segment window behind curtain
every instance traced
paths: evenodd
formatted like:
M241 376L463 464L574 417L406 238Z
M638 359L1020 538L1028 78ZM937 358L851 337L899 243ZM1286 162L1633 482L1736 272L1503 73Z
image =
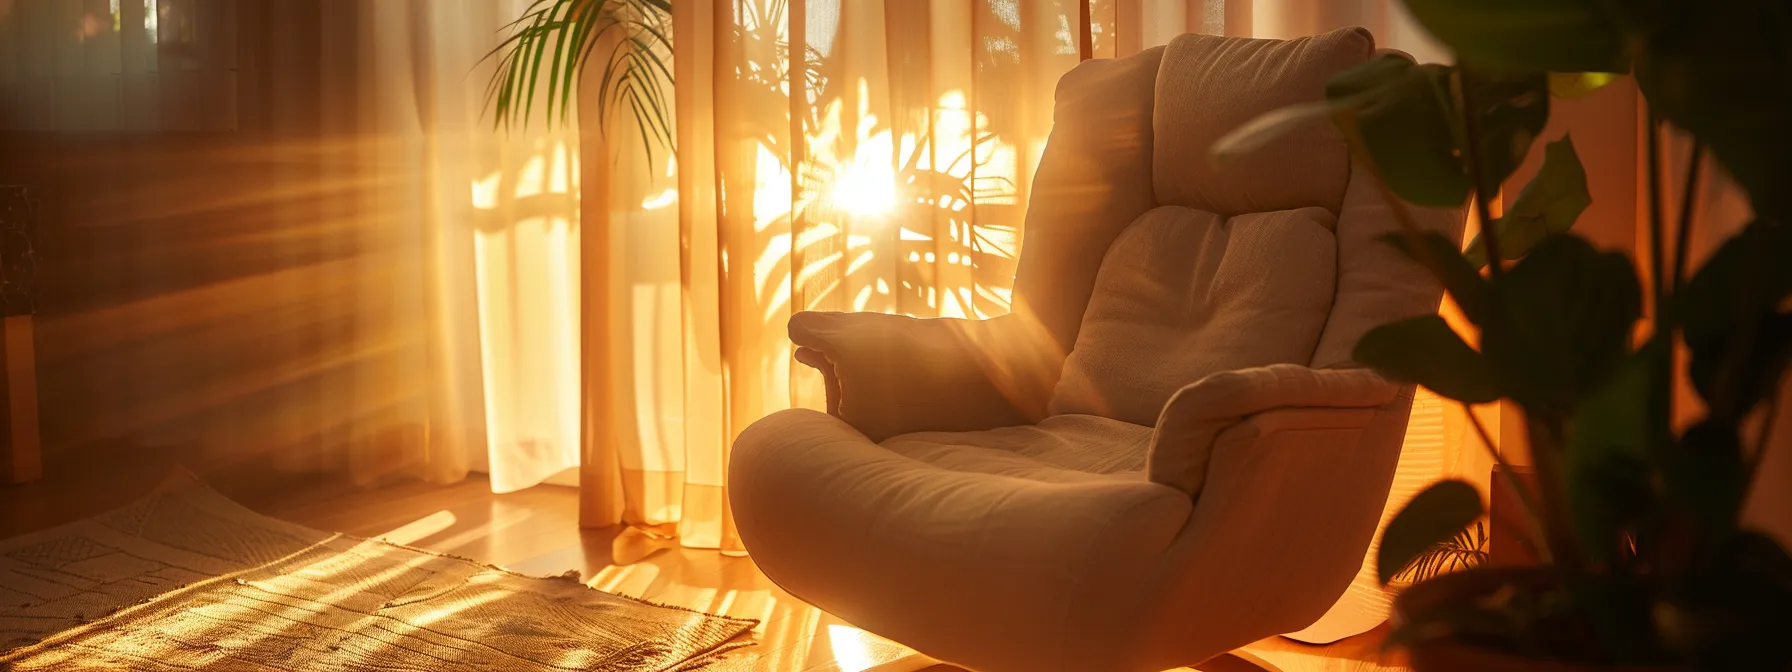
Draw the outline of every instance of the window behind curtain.
M236 129L236 86L235 3L230 0L0 0L0 130L50 132L187 131L227 131Z

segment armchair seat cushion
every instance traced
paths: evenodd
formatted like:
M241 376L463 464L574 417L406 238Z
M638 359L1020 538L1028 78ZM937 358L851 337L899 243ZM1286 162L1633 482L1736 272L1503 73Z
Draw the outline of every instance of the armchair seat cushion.
M1091 415L1065 415L1049 417L1036 425L1011 426L976 432L919 432L892 437L881 444L886 449L945 470L991 474L1054 483L1070 483L1112 480L1116 477L1142 480L1153 433L1152 428Z
M901 435L877 444L838 418L807 409L777 412L749 426L735 442L729 466L730 497L738 527L749 538L755 564L787 591L855 625L902 642L926 642L928 655L972 669L1042 672L1139 668L1113 665L1112 652L1133 650L1127 643L1144 629L1145 604L1164 599L1148 582L1194 507L1188 495L1121 468L1140 464L1151 430L1099 418L1052 418L1036 426L961 433L929 432ZM1109 440L1123 441L1128 460L1091 460L1092 448ZM1024 437L1038 438L1052 447L1002 455ZM1072 464L1107 465L1114 473L1077 473Z

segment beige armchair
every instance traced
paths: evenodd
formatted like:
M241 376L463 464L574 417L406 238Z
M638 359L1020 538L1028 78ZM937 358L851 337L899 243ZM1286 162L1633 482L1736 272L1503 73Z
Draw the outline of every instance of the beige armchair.
M738 529L762 571L790 592L857 625L972 670L1027 672L1161 669L1193 664L1264 637L1305 630L1323 639L1367 630L1381 615L1340 601L1359 572L1385 509L1413 392L1349 363L1351 347L1373 325L1437 309L1441 292L1424 271L1375 238L1398 228L1369 172L1355 168L1335 129L1316 123L1222 166L1207 158L1212 141L1261 112L1321 98L1326 77L1372 56L1373 38L1357 28L1289 42L1189 35L1127 59L1086 61L1060 80L1053 131L1035 179L1011 315L983 321L830 313L799 313L789 323L799 360L822 370L828 382L828 411L784 410L747 427L733 447L728 483ZM1420 226L1461 240L1462 211L1415 211Z

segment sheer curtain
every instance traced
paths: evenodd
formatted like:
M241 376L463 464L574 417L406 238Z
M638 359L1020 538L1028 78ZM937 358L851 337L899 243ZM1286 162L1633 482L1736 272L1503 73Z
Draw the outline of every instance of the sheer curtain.
M396 413L427 419L419 443L375 441L376 450L403 446L409 453L396 458L436 478L457 478L469 469L488 471L494 491L505 492L531 486L577 465L578 180L577 127L540 124L496 130L486 112L485 85L495 64L481 59L502 36L501 28L530 4L525 0L363 0L324 4L326 24L354 25L354 103L339 128L325 129L326 142L341 134L362 189L351 244L358 246L360 341L384 342L394 348L386 367L356 378L351 398L392 405ZM352 451L363 462L370 452Z
M582 521L592 526L622 523L691 546L738 550L724 491L728 446L741 428L770 412L793 406L821 407L820 378L793 361L784 323L799 310L867 310L922 316L988 317L1006 313L1029 186L1051 124L1052 93L1059 77L1079 62L1080 0L716 0L674 3L678 161L647 164L633 137L606 132L608 155L587 146L587 166L612 156L602 171L588 169L585 195L586 407ZM1187 31L1290 38L1348 25L1368 25L1383 43L1431 59L1439 56L1393 2L1381 0L1096 0L1089 6L1094 57L1126 56ZM1487 458L1470 440L1462 413L1426 394L1417 404L1396 498L1406 497L1444 473L1460 472L1485 482Z

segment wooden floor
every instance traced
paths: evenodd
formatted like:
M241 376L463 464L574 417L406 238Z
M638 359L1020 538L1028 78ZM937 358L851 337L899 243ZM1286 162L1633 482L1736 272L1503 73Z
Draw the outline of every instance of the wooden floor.
M97 450L50 461L46 480L24 486L0 486L0 538L57 525L122 505L146 493L174 469L187 466L224 494L260 512L314 528L394 541L470 558L530 574L553 575L576 569L595 588L661 603L759 620L751 645L734 650L710 669L719 672L949 672L958 668L937 664L798 601L771 583L747 557L727 557L715 551L679 548L675 542L624 529L582 530L577 525L576 490L545 485L516 493L494 496L481 476L445 487L412 482L364 489L329 478L274 473L254 466L191 458L176 450ZM1276 637L1246 648L1247 654L1285 672L1363 672L1404 669L1386 661L1379 648L1382 633L1378 631L1327 646L1309 646ZM1236 669L1218 660L1202 669L1220 672Z

